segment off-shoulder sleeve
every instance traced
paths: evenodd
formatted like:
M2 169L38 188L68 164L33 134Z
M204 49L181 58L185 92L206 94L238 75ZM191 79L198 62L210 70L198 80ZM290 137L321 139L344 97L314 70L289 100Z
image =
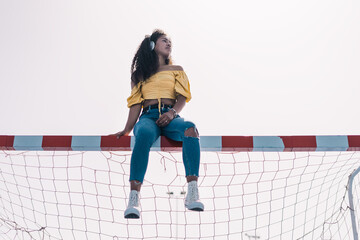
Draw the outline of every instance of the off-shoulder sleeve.
M127 99L128 105L126 105L130 108L133 105L140 103L142 103L144 99L143 98L141 91L141 82L140 82L132 88L131 94Z
M179 94L185 97L186 98L186 102L188 102L192 99L191 98L190 86L188 78L185 72L183 71L176 71L175 74L175 89L176 95L180 95Z

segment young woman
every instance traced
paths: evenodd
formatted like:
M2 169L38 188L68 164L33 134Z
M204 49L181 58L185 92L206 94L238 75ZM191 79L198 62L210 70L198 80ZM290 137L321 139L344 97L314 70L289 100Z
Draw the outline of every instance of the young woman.
M131 69L131 85L132 89L130 97L128 99L129 114L125 129L115 134L118 137L128 134L134 127L135 143L131 159L130 172L130 184L131 190L129 198L128 206L124 213L124 218L140 218L140 213L138 209L139 197L139 192L144 179L145 173L147 168L150 148L160 135L166 136L174 140L183 142L183 162L185 167L186 177L188 184L188 189L185 201L185 206L190 210L199 211L203 211L204 206L199 200L197 182L199 173L200 153L199 136L196 127L192 122L186 121L178 115L191 98L190 87L187 76L181 66L172 65L171 60L172 43L166 34L160 30L155 30L151 36L146 36L140 45L133 59Z

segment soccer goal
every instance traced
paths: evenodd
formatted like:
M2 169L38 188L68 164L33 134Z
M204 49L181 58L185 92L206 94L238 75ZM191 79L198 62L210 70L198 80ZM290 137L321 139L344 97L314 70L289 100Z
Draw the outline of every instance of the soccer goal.
M129 174L131 151L135 140L131 136L118 138L111 136L0 136L0 239L189 239L358 239L360 202L360 179L357 174L360 170L360 136L204 136L200 137L201 159L199 185L200 197L205 206L204 212L194 212L186 210L183 203L186 189L185 171L182 162L181 144L160 136L152 148L148 169L141 192L141 219L124 219L123 213L127 205L129 190Z

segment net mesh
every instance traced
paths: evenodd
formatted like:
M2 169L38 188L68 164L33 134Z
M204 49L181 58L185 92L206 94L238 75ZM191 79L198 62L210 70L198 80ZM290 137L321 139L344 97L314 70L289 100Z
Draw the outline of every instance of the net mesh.
M349 177L359 165L360 152L202 152L199 183L200 197L205 206L205 212L192 212L185 209L183 192L187 190L181 152L151 152L149 164L140 197L141 218L128 220L123 218L123 212L127 206L129 190L129 173L131 152L115 152L31 151L27 152L11 151L0 151L0 239L178 239L348 239L352 239L352 228L347 194ZM355 177L353 185L355 211L359 211L360 178Z

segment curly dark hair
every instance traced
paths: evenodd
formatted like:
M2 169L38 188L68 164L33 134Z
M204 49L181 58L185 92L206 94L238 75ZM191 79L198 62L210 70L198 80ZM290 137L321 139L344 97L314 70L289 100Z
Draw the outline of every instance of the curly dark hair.
M156 42L161 36L166 35L163 30L155 29L151 35L151 36L147 35L140 45L132 61L131 70L131 80L134 84L138 84L140 81L144 81L154 74L155 74L159 67L159 63L158 56L155 51L152 51L150 47L150 41ZM166 64L170 64L171 60L169 56L169 59L166 59Z

